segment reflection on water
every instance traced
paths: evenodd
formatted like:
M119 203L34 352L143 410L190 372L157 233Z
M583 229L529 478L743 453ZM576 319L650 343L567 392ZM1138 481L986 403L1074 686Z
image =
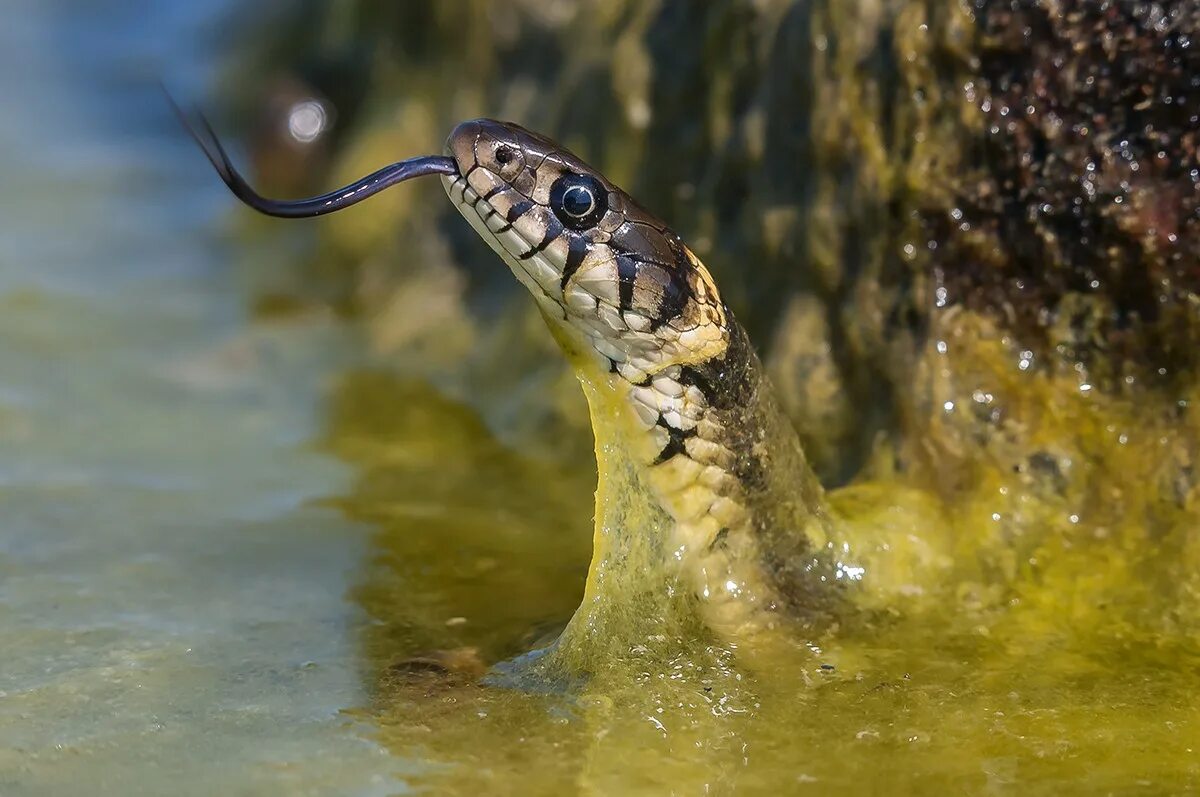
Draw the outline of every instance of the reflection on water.
M527 457L498 442L474 412L439 395L424 382L404 381L382 373L363 372L346 375L329 403L328 446L358 471L352 491L335 502L352 518L373 527L373 553L354 594L373 621L364 634L368 659L386 669L419 652L470 648L488 663L524 652L542 633L558 632L577 606L590 552L590 517L595 475L586 468L566 467L547 457Z

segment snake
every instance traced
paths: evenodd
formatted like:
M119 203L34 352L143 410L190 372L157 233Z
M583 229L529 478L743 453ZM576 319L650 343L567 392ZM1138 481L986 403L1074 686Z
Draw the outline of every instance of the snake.
M403 159L328 194L297 200L268 199L255 192L237 170L204 117L193 123L175 108L227 186L243 202L266 215L309 218L341 210L401 182L420 176L439 176L452 204L527 290L583 386L590 407L600 475L593 560L579 617L589 605L621 598L604 592L621 588L613 574L622 568L658 579L672 595L678 590L715 637L743 647L815 613L828 600L829 584L843 575L823 552L832 545L822 489L807 462L795 431L782 413L749 336L723 299L709 270L678 234L578 156L546 137L510 122L482 118L461 123L449 134L443 154ZM619 527L629 516L612 510L622 491L642 494L660 523L652 524L653 539L627 540Z

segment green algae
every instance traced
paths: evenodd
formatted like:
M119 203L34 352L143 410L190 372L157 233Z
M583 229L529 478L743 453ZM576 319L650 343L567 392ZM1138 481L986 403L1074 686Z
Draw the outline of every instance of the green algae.
M567 694L534 692L451 684L438 677L391 680L368 715L380 723L376 738L404 755L421 754L440 766L415 781L436 791L518 785L531 793L626 791L632 793L792 790L915 793L936 789L1007 791L1015 786L1047 793L1109 789L1158 793L1195 788L1197 719L1194 705L1178 698L1196 688L1197 649L1189 639L1169 641L1157 633L1102 635L1076 632L1044 606L984 611L946 587L936 598L941 607L898 620L885 617L840 633L819 652L805 678L740 674L725 654L704 645L700 627L684 652L636 648Z
M401 755L423 757L431 766L410 781L437 791L516 786L531 793L679 792L792 790L915 793L941 789L1006 792L1015 787L1047 793L1098 790L1156 793L1193 789L1199 775L1200 713L1185 696L1197 687L1200 657L1190 622L1168 622L1191 575L1185 565L1156 571L1174 552L1144 552L1154 561L1114 567L1113 549L1102 545L1064 547L1054 536L1080 524L1042 527L1034 564L1016 561L1012 539L968 537L977 520L956 517L932 491L881 481L832 493L844 540L866 572L841 623L810 640L803 658L749 671L698 623L673 624L688 612L645 614L613 630L613 642L568 671L544 670L516 684L476 683L477 669L416 670L405 662L432 645L498 657L547 644L573 611L586 562L587 511L590 479L586 460L543 463L548 471L563 472L565 504L544 505L537 476L492 443L474 414L389 378L358 378L344 384L338 406L376 406L376 411L336 413L330 440L359 440L363 429L374 429L368 448L348 446L367 477L341 501L359 517L373 521L384 566L371 569L355 596L376 620L365 631L363 651L375 676L374 700L357 714L377 724L373 737ZM538 506L502 528L459 524L457 511L430 521L425 513L386 513L427 481L429 458L445 462L470 517L480 484L497 507L528 501ZM504 534L503 543L485 545L492 566L480 571L464 566L487 535ZM574 548L561 550L563 527L574 524ZM574 579L549 569L566 561ZM608 595L638 607L635 594ZM436 417L439 434L421 434Z

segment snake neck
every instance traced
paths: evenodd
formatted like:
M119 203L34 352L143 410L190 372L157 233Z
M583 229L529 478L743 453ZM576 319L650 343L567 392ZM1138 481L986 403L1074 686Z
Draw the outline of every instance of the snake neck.
M697 629L739 646L786 621L817 610L833 574L818 554L830 542L822 493L806 462L793 429L777 408L770 388L745 333L726 306L708 269L677 235L589 165L546 138L509 123L478 119L457 127L447 144L459 172L444 179L447 192L460 212L527 289L580 378L590 404L599 470L594 553L583 603L557 646L561 656L607 644L592 661L611 661L649 639L695 640Z
M559 646L637 645L645 638L694 637L696 623L721 641L742 644L788 621L813 616L829 601L831 574L820 554L830 535L821 487L807 463L793 428L777 407L768 381L743 329L729 316L729 339L722 356L689 366L672 365L633 383L615 369L604 371L586 351L575 351L569 340L559 339L575 366L591 410L599 475L593 557L582 604Z

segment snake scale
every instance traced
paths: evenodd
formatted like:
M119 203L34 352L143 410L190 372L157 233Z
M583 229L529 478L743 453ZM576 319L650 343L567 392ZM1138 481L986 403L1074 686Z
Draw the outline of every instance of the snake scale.
M403 160L332 193L306 200L285 201L262 198L237 173L206 122L189 128L228 186L246 203L270 216L313 216L336 211L401 181L424 175L439 175L453 204L528 290L582 382L590 404L601 475L600 503L607 469L622 469L629 476L612 484L643 492L665 520L661 533L629 566L663 577L667 590L684 589L703 623L719 638L741 646L815 609L824 599L827 583L840 575L821 550L828 546L829 523L820 486L808 466L794 431L778 410L757 355L702 262L672 230L578 157L545 137L511 123L482 119L461 123L450 133L444 155ZM605 510L598 504L596 548L584 603L599 598L605 562Z

